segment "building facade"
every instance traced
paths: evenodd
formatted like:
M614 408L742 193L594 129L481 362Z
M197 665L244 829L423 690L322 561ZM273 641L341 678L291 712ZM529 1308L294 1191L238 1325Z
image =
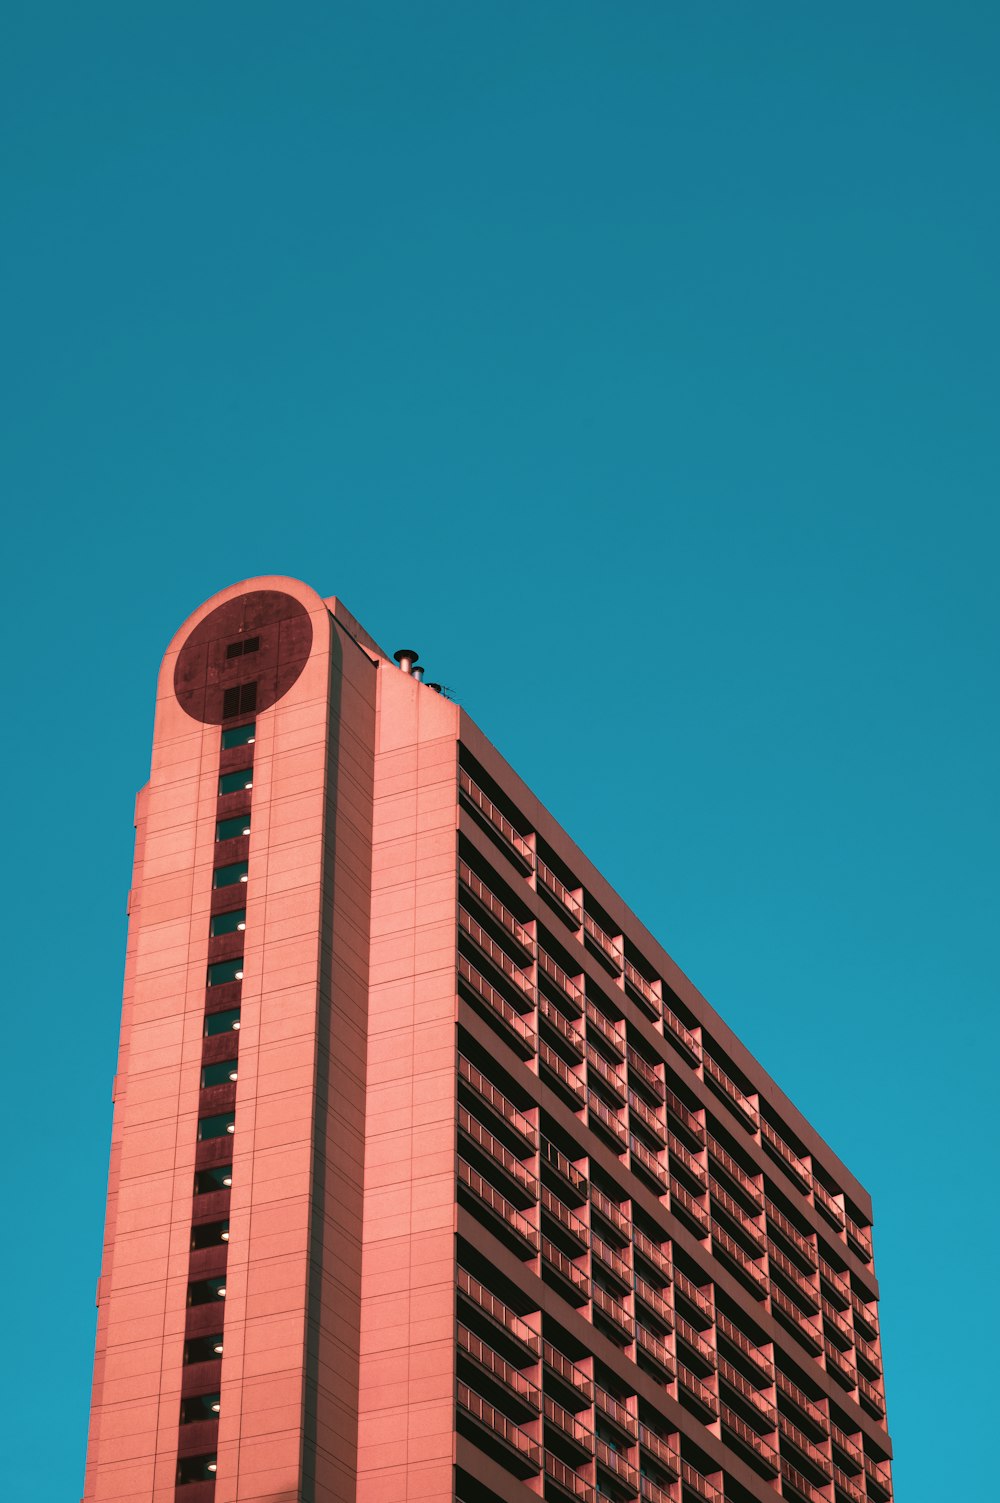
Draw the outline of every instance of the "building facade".
M585 1503L888 1503L892 1496L869 1197L459 707L384 653L340 604L293 580L267 577L234 586L205 603L180 629L160 669L150 782L139 794L85 1503L529 1503L531 1497Z

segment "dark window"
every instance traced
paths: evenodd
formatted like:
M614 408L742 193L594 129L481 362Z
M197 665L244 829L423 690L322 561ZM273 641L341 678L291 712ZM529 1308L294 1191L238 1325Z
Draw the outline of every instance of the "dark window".
M256 710L257 685L255 681L245 684L234 686L225 690L223 697L223 719L229 719L238 715L252 713Z
M237 771L230 772L221 776L219 782L219 792L220 796L237 792L252 789L253 772L251 766Z
M196 1456L180 1457L178 1461L177 1482L180 1485L205 1481L215 1480L217 1463L215 1453Z
M225 1164L211 1167L197 1171L195 1178L195 1195L217 1192L232 1187L232 1164Z
M216 1086L233 1082L237 1079L237 1059L232 1059L222 1062L209 1064L203 1067L202 1074L202 1087Z
M238 1031L240 1027L240 1008L232 1008L207 1015L205 1023L205 1036L212 1036L218 1035L230 1030Z
M259 651L260 637L247 637L228 644L226 652L227 659L232 659Z
M222 1354L223 1338L221 1331L217 1334L192 1338L185 1343L184 1360L185 1365L217 1360Z
M188 1304L194 1306L212 1303L225 1298L226 1292L226 1283L225 1278L213 1278L190 1283L188 1287Z
M246 909L241 908L214 915L211 921L210 933L213 937L245 930Z
M229 1242L229 1220L207 1223L200 1223L195 1225L192 1230L191 1248L195 1250L223 1245Z
M217 842L249 835L250 831L250 815L248 814L229 818L217 822L216 838Z
M244 861L215 868L213 876L213 887L217 889L240 883L246 883L248 879L248 863Z
M255 743L255 721L249 723L224 730L222 734L222 749L225 750Z
M220 1411L220 1398L219 1393L186 1397L182 1400L180 1422L183 1424L216 1418Z
M208 966L207 983L209 987L243 979L243 957L230 960L217 962Z
M198 1140L203 1141L218 1138L235 1132L235 1113L231 1112L200 1118L198 1124Z

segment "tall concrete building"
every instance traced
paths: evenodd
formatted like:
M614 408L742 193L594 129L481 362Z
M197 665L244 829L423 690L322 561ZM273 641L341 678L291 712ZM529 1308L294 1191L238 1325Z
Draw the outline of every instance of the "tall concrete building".
M411 654L386 655L341 605L290 579L263 577L207 600L178 631L160 671L150 782L140 791L85 1498L88 1503L528 1503L532 1499L659 1503L886 1503L892 1498L868 1195L460 708L414 672Z

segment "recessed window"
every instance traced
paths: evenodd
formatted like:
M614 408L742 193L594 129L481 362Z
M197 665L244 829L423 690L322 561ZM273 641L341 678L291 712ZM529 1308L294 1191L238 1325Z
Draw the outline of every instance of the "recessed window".
M192 1230L191 1248L197 1250L224 1245L229 1242L229 1224L228 1219L216 1222L196 1224Z
M228 660L259 651L260 642L259 635L240 639L227 645L226 654Z
M226 750L255 743L255 721L249 723L224 730L222 734L222 749Z
M223 696L223 718L228 719L245 714L251 714L256 711L257 697L257 682L253 681L245 684L234 686L225 690Z
M253 771L251 766L243 769L223 774L219 781L219 795L221 796L251 789L253 784Z
M207 983L209 987L236 981L241 981L243 977L243 956L235 959L217 962L208 966L207 977Z
M182 1425L199 1421L214 1419L218 1416L221 1406L219 1393L189 1396L182 1400L180 1421Z
M232 1008L215 1013L207 1014L205 1022L205 1036L212 1037L230 1031L239 1031L240 1025L240 1008Z
M232 1184L232 1164L227 1164L208 1167L197 1171L195 1177L195 1196L218 1192L230 1188Z
M178 1461L177 1476L178 1485L214 1480L217 1472L217 1462L216 1455L211 1453L197 1456L180 1457Z
M226 1136L235 1132L235 1113L216 1114L199 1119L198 1126L198 1141L204 1141Z
M246 926L246 910L241 908L214 915L211 920L210 933L213 937L244 930Z
M202 1087L218 1086L235 1082L237 1078L237 1059L233 1059L205 1065L202 1070Z
M214 868L213 877L213 888L218 889L248 881L248 862L244 861Z
M188 1305L197 1306L216 1302L225 1298L226 1294L226 1283L225 1278L213 1278L191 1282L188 1287Z
M222 1354L223 1339L221 1332L215 1335L201 1336L190 1339L185 1343L184 1358L184 1365L190 1365L207 1361L216 1361Z
M228 818L217 822L216 833L217 842L250 835L250 818L249 814Z

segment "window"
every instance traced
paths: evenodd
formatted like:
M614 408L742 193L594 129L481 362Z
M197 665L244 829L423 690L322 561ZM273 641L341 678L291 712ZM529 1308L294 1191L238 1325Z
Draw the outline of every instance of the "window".
M215 1480L217 1465L216 1455L211 1453L202 1455L182 1457L178 1458L177 1483L181 1485L188 1483Z
M256 711L257 689L256 680L248 683L231 687L225 690L223 696L223 719L229 719L242 714L252 713Z
M223 1245L229 1242L229 1220L208 1223L196 1224L192 1230L191 1248L195 1250Z
M248 862L242 861L215 868L213 876L213 887L217 889L240 883L246 883L248 879Z
M235 959L217 962L209 965L207 975L208 987L243 980L243 956Z
M184 1353L184 1365L216 1360L222 1355L223 1339L221 1331L217 1334L191 1338L186 1343Z
M222 734L222 749L226 750L255 743L255 722L250 722L245 724L224 730Z
M213 1303L226 1297L226 1282L223 1277L191 1282L188 1287L188 1306L196 1306Z
M252 767L242 769L224 774L220 776L219 785L219 795L222 796L233 793L252 789L253 772Z
M232 1164L224 1164L210 1167L197 1171L195 1177L195 1195L217 1192L232 1187Z
M182 1400L180 1421L182 1425L189 1423L217 1418L221 1407L219 1393L188 1396Z
M261 643L258 635L254 637L242 638L227 645L226 654L227 659L233 659L245 655L257 652Z
M204 1065L202 1072L202 1087L217 1086L235 1082L237 1078L237 1059L226 1060L226 1061Z
M239 931L244 931L246 926L246 910L241 908L214 915L211 921L210 933L213 937Z
M211 1037L231 1030L238 1031L240 1027L240 1008L231 1008L216 1013L208 1014L205 1021L205 1036Z
M235 1112L229 1112L200 1118L198 1124L198 1141L204 1141L226 1136L235 1132Z
M250 818L249 814L228 818L217 822L216 836L218 842L250 835Z

